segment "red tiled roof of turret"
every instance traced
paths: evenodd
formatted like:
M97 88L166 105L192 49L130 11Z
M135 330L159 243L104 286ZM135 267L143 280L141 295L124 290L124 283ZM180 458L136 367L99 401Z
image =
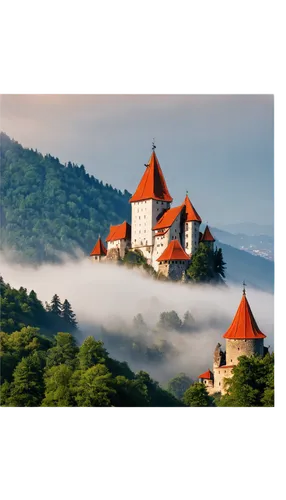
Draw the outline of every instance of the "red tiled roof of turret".
M207 225L203 234L201 240L202 241L214 242L215 240L215 239L212 235L209 229L208 225Z
M243 295L235 316L229 328L223 337L227 339L261 339L267 336L261 332L257 324L250 307L244 291Z
M107 254L107 250L102 241L100 237L99 237L97 242L94 247L91 253L90 252L90 256L103 256Z
M183 249L180 243L176 238L175 240L171 240L168 246L157 260L159 262L163 261L176 260L190 260L190 258Z
M199 215L192 204L187 194L184 201L184 204L186 208L186 222L196 221L201 223L202 221L201 217Z
M136 202L151 199L169 202L173 200L168 190L166 182L163 174L157 157L154 151L153 151L145 171L137 188L135 192L129 201L132 202Z
M125 221L122 224L113 226L110 226L110 230L109 234L106 239L107 242L112 241L124 239L128 239L128 241L131 237L131 228L130 224Z

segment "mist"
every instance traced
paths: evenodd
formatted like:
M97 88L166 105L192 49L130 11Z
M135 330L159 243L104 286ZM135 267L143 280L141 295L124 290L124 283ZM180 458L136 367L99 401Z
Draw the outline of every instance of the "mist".
M79 325L78 342L81 343L86 336L92 335L96 338L102 338L102 326L105 332L105 341L110 333L114 339L118 334L118 345L108 344L108 350L111 356L122 361L127 361L133 371L147 370L153 378L163 383L183 371L195 380L202 371L212 368L213 353L218 341L224 346L224 340L222 336L230 325L241 299L242 288L228 283L228 287L215 287L208 285L195 285L158 281L151 278L139 269L130 269L110 263L97 264L84 257L77 261L66 258L62 265L44 264L36 268L8 262L2 254L0 260L0 273L5 281L15 288L24 287L29 291L33 289L43 304L50 301L56 292L62 301L67 298L76 314ZM274 350L274 296L268 293L247 288L247 297L260 330L267 335L264 344ZM171 348L162 362L158 363L145 360L135 360L120 349L120 339L122 335L143 340L146 345L151 345L160 341L166 341ZM190 312L195 320L195 326L190 332L166 331L155 330L161 312L175 310L182 320L186 311ZM148 328L144 334L134 332L133 317L141 313Z

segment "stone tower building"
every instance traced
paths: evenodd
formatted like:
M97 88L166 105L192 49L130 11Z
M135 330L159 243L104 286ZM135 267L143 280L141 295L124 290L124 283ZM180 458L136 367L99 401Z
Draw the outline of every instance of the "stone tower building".
M239 362L239 356L251 356L257 354L263 357L268 350L264 346L264 339L266 335L260 331L252 312L246 296L244 287L242 298L233 320L228 330L223 336L226 340L226 350L225 352L220 349L221 345L219 343L214 352L213 373L209 371L211 374L212 384L209 383L210 377L206 377L207 371L198 377L201 382L205 384L209 393L212 394L218 392L225 393L224 383L224 379L232 377L233 373L233 369Z

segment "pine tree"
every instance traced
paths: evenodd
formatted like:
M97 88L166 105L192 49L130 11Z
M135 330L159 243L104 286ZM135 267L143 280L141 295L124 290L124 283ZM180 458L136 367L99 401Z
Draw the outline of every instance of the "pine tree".
M59 316L61 316L62 308L62 304L61 304L59 296L56 293L52 298L51 302L50 311Z
M217 247L214 253L214 271L215 273L223 278L225 278L225 272L226 264L223 259L222 249L221 248L217 249Z
M77 326L76 316L71 307L71 305L67 299L66 298L61 308L61 315L65 321L71 325L72 325L73 328L76 328Z

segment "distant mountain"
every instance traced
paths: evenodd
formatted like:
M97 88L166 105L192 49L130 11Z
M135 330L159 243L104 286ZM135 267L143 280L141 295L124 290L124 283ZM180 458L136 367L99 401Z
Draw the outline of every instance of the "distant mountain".
M255 255L255 254L270 260L274 260L274 238L270 236L266 235L256 235L250 236L242 233L236 234L230 233L226 231L223 231L215 227L211 227L211 231L215 238L223 243L227 244L239 249L247 251Z
M274 236L274 225L264 225L248 222L242 223L231 224L223 225L219 225L219 229L235 234L242 233L249 236L254 236L265 235L269 236L273 238Z
M244 279L250 287L257 288L272 293L274 292L274 262L270 261L258 256L251 255L251 254L220 242L217 242L218 247L222 248L224 259L227 264L226 277L227 281L241 284Z

